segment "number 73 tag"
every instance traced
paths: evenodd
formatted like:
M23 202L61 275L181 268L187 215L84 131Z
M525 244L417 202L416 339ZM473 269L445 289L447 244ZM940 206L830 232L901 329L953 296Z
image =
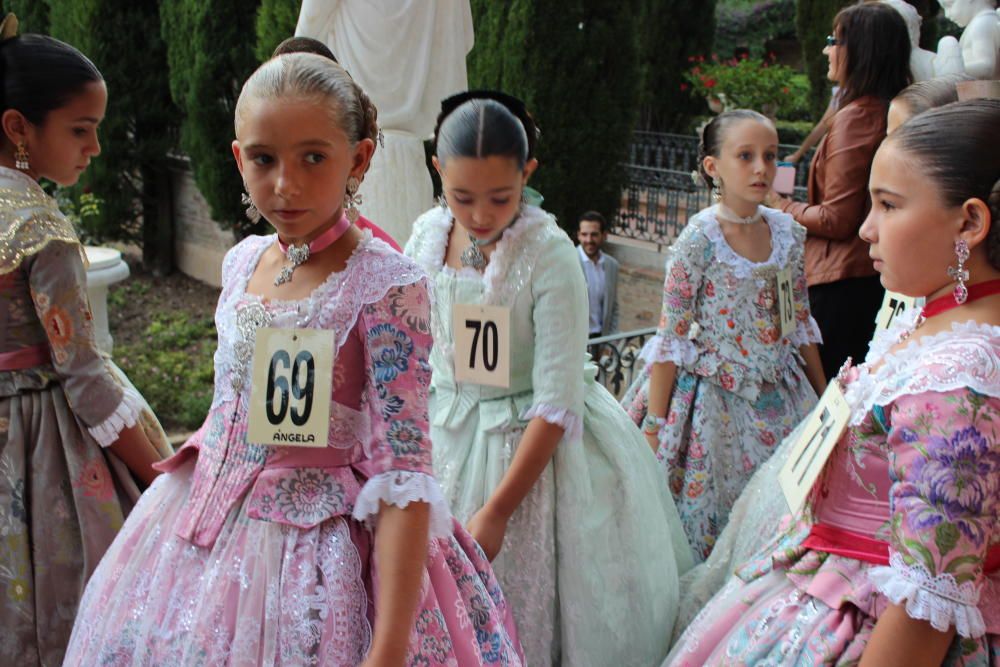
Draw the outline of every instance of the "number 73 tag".
M847 427L851 412L837 380L832 380L817 405L808 417L805 425L789 451L789 455L778 475L779 484L793 513L801 509L814 483L822 471L828 458Z
M253 358L247 441L255 444L309 447L326 447L328 439L334 353L334 331L322 329L301 329L262 328L257 330Z
M506 307L471 304L454 304L453 309L453 332L455 377L456 381L506 388L510 387L510 309Z
M795 316L795 308L794 295L792 283L792 272L790 268L785 268L777 273L777 295L779 306L779 312L782 337L790 335L794 331L796 323Z

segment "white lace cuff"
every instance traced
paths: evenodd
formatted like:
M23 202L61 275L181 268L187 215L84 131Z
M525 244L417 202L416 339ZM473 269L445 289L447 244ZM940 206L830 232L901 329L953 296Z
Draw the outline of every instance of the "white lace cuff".
M639 358L647 364L671 362L679 366L691 366L696 362L698 355L698 350L693 341L657 334L647 341L639 354ZM691 327L697 327L696 323Z
M984 620L978 607L979 589L973 582L965 582L959 585L951 574L945 572L934 577L920 564L907 565L898 553L892 553L889 567L878 567L870 569L869 578L874 586L893 603L899 605L906 599L905 610L911 618L929 621L935 629L945 633L952 624L960 636L973 639L983 636L986 632Z
M412 502L427 502L430 506L430 538L435 539L449 536L453 533L452 516L436 479L428 474L402 470L390 470L370 478L363 487L357 498L352 515L355 520L371 523L381 510L381 502L404 508Z
M806 323L798 323L795 328L789 336L790 343L797 347L802 347L811 344L822 344L822 336L818 325L811 315Z
M115 411L101 423L88 428L89 433L101 447L108 447L117 440L122 430L135 425L138 417L145 406L145 402L136 391L129 387L123 387L123 395L121 401Z
M581 416L568 409L560 408L544 403L540 403L533 406L522 415L521 419L527 421L539 416L548 423L559 426L564 429L564 440L573 441L582 439L583 431L583 421Z

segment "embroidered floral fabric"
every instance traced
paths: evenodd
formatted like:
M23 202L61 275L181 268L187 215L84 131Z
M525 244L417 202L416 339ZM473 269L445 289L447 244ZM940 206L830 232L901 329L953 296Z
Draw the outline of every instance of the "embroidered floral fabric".
M216 317L219 333L214 402L205 424L164 468L168 471L144 497L89 583L65 664L179 664L359 664L369 650L376 611L368 606L378 586L378 563L373 551L373 534L382 502L404 507L413 502L427 502L431 508L431 542L416 623L410 634L409 663L427 665L521 665L522 659L509 610L484 555L452 517L432 474L427 409L430 369L429 301L422 272L411 262L367 234L341 272L332 274L304 300L265 302L245 290L260 257L275 237L250 237L228 253L223 270L224 287ZM332 378L331 422L327 448L268 447L246 442L253 343L260 326L317 328L330 331L336 347Z
M671 657L673 664L708 664L776 659L803 664L843 663L860 658L877 618L890 602L903 605L907 613L942 630L952 627L958 632L945 661L947 665L993 664L1000 649L1000 575L985 572L986 554L1000 543L1000 521L997 504L1000 485L1000 328L970 323L954 325L951 331L920 339L887 356L886 351L907 323L903 322L873 345L867 364L849 373L846 395L856 414L868 410L860 420L855 419L838 445L806 510L781 537L738 571L740 576L718 594L686 631ZM888 567L808 549L802 545L816 517L889 543L890 563Z
M702 558L708 557L727 522L731 508L756 469L772 456L777 446L814 405L817 397L805 376L799 347L820 341L819 330L809 311L803 262L804 229L785 213L765 208L764 216L770 230L772 250L768 259L757 264L735 253L726 241L712 207L695 215L668 251L661 318L656 335L647 342L640 356L647 364L622 400L637 425L646 416L650 364L670 361L677 366L675 385L660 437L659 460L693 547ZM778 272L791 268L796 328L787 336L781 335L777 288Z
M594 369L586 363L587 310L585 285L576 250L548 213L528 205L520 218L502 234L483 274L469 269L454 270L443 263L453 221L450 211L436 207L417 220L406 252L424 267L434 283L431 422L435 470L457 518L465 522L484 505L509 468L529 420L538 417L565 429L551 462L511 518L494 567L516 615L528 664L590 664L651 665L665 656L675 612L677 571L689 567L690 556L673 503L656 477L654 457L613 397L593 381ZM511 387L502 389L455 381L451 324L454 304L482 304L510 307Z

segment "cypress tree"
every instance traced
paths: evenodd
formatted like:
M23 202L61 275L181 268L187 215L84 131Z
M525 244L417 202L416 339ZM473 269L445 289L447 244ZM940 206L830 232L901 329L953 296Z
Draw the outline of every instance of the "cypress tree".
M162 275L171 270L173 253L172 224L169 213L170 193L167 171L167 155L172 146L178 111L170 102L166 71L166 54L159 26L159 14L155 4L128 0L49 0L52 12L52 35L76 46L88 56L102 72L108 89L108 108L99 132L102 152L83 176L79 187L88 189L102 200L97 218L88 224L86 232L100 240L111 239L141 241L145 265Z
M852 4L853 0L796 0L796 22L797 34L802 48L804 65L810 81L810 107L816 120L823 114L828 103L832 84L827 80L828 61L822 51L826 44L826 36L832 32L832 22L838 11L848 4Z
M190 159L197 186L209 205L213 218L226 227L235 227L240 234L266 230L266 223L251 224L244 216L244 208L240 202L242 183L231 153L231 142L234 137L233 116L242 83L252 72L257 63L254 53L257 0L161 0L160 8L162 34L167 48L170 91L175 102L181 110L181 146Z
M624 174L620 165L626 154L636 119L638 71L634 30L635 0L611 4L597 0L569 0L557 3L540 0L513 0L507 4L488 0L471 1L476 28L476 45L469 57L470 86L497 88L524 99L542 130L538 146L539 169L531 184L545 195L545 208L555 214L563 228L574 229L577 216L587 209L598 209L612 216L618 207Z
M301 5L301 0L262 0L256 19L256 27L257 43L254 51L259 62L268 60L278 44L287 38L293 36L296 27Z

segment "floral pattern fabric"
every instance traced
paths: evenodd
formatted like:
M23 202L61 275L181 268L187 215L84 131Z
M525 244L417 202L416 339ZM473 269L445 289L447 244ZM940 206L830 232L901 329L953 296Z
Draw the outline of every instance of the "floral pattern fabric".
M804 229L782 212L764 208L764 216L770 229L772 250L768 260L756 264L735 253L725 240L713 207L695 215L670 249L666 266L662 313L657 333L641 352L646 365L622 401L634 421L640 425L647 411L649 364L670 361L678 368L657 455L693 548L703 559L709 555L728 518L730 509L755 470L771 456L778 445L818 400L804 373L800 347L820 341L819 331L809 312L803 263ZM786 337L781 335L776 277L784 268L792 271L795 327Z
M667 662L678 665L752 663L770 660L788 664L854 664L859 660L878 618L890 603L902 605L910 617L928 621L942 632L950 627L957 631L944 665L993 665L1000 661L1000 575L995 568L1000 535L997 506L1000 487L1000 327L955 325L954 330L916 341L889 355L876 340L865 366L849 371L845 394L858 415L836 447L806 507L784 534L742 567L685 632ZM805 541L816 521L889 543L888 566L809 548ZM918 391L899 393L884 405L880 400L887 386L903 386L917 382Z
M266 302L244 291L260 257L275 237L251 237L230 251L224 264L224 285L216 318L220 342L216 357L216 393L206 423L164 467L167 471L146 494L88 584L65 664L231 664L359 664L370 648L379 573L373 547L381 503L404 507L417 500L431 505L431 543L416 625L411 629L408 665L523 665L510 612L484 555L452 518L432 474L427 415L429 333L426 282L412 263L368 235L351 256L344 271L333 274L304 300ZM268 447L247 442L247 409L253 342L260 326L328 329L336 345L332 374L333 384L329 435L326 448Z
M23 354L25 350L40 350L37 362L21 368L0 368L0 628L0 664L61 664L82 588L140 494L131 473L115 455L101 447L115 440L127 420L139 423L164 456L170 449L157 421L126 378L101 354L95 343L81 248L70 224L36 182L20 172L0 167L0 355Z

